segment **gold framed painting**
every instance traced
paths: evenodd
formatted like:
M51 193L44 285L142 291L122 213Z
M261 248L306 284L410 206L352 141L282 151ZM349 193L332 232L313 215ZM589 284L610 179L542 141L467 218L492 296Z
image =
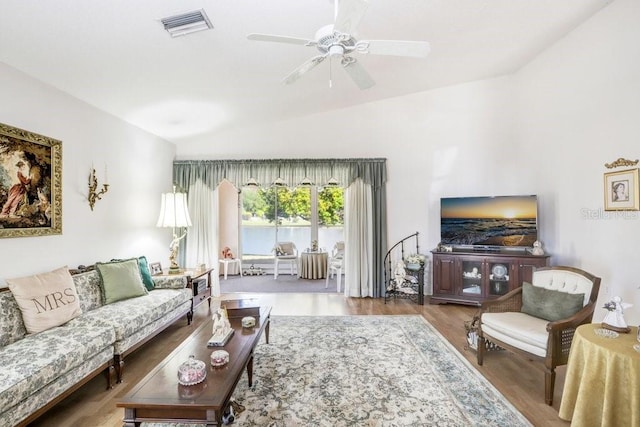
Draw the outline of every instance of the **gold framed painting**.
M638 168L612 172L608 172L604 174L604 203L605 211L628 210L640 210L638 183Z
M62 234L62 143L58 140L0 123L0 238L39 236Z

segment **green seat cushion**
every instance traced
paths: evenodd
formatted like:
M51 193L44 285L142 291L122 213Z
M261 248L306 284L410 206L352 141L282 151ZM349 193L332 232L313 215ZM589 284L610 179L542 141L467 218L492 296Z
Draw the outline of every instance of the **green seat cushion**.
M584 294L571 294L567 293L535 286L528 282L524 282L522 293L522 305L521 312L532 316L550 321L554 321L568 318L582 309L584 300Z
M142 281L137 259L133 259L104 263L96 263L96 267L101 277L105 304L109 304L118 301L147 294L147 291Z

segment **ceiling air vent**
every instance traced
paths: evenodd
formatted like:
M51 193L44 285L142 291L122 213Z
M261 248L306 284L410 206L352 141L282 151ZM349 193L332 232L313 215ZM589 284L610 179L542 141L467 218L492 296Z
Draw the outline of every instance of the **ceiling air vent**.
M212 29L213 27L204 10L202 8L201 10L189 12L161 19L161 21L165 29L172 37L176 37L203 30Z

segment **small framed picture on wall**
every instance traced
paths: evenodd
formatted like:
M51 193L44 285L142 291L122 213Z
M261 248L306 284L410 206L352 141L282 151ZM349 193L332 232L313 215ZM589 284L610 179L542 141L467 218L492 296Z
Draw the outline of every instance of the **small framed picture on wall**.
M638 175L639 177L638 168L614 172L608 172L604 174L604 205L606 211L627 210L640 210L639 198Z

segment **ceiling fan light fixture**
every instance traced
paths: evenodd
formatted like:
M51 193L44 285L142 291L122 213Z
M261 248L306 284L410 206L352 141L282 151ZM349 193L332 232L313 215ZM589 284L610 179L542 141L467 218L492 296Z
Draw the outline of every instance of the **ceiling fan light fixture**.
M331 47L330 45L328 52L330 56L334 56L338 55L341 56L344 54L345 50L343 46L339 45L332 45Z
M176 15L161 19L164 29L173 37L177 37L182 36L196 32L214 28L213 27L203 8L199 10L188 12L182 14Z
M427 56L430 50L429 43L422 41L390 40L371 40L359 41L353 35L369 4L369 0L341 0L338 7L338 0L334 0L336 9L334 23L321 27L315 34L315 40L269 34L249 34L248 39L253 40L297 44L316 48L321 53L309 59L296 68L283 79L283 83L291 84L329 57L329 89L332 85L332 58L338 56L344 70L355 84L362 90L368 89L374 86L375 82L359 61L349 55L354 54L388 55L393 56L423 58Z

